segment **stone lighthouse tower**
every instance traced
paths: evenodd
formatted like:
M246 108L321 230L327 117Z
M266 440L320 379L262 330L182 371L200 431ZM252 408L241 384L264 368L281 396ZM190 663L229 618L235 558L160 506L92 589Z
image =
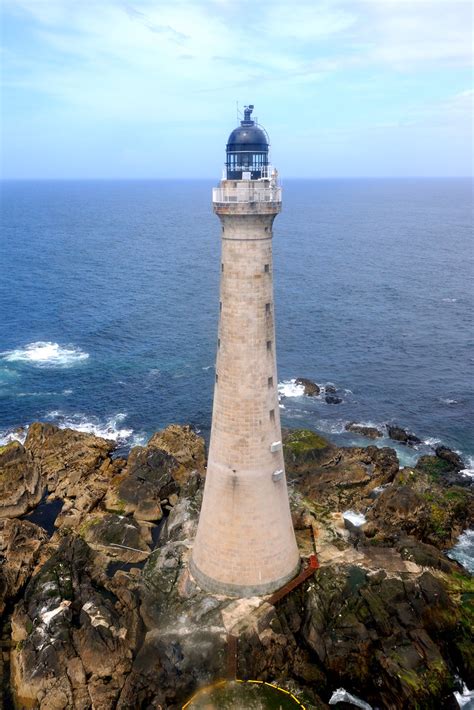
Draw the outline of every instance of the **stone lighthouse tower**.
M233 130L228 140L226 165L221 185L213 190L213 208L221 220L222 234L220 308L212 426L204 497L189 569L198 585L209 591L240 597L263 594L276 590L298 573L299 557L290 514L282 448L277 386L272 270L272 224L281 207L281 189L278 185L276 171L269 166L267 134L251 118L253 106L247 106L240 126Z

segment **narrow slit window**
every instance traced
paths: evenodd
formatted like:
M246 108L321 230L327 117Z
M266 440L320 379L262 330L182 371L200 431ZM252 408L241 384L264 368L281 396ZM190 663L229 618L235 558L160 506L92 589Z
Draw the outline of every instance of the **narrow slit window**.
M270 417L270 420L273 424L275 421L275 411L273 408L269 413Z
M265 264L264 267L264 271L265 273L269 273L269 264Z
M215 382L218 383L218 375L216 372L215 378Z
M269 377L268 380L268 386L269 388L273 387L273 377Z
M271 305L270 303L266 303L265 306L265 310L266 314L270 314L271 310Z
M221 270L223 273L224 269L224 264L222 261L221 266Z
M217 347L220 348L220 338L218 338L217 343Z
M220 313L222 310L222 302L220 302L219 307Z
M273 341L270 340L266 341L266 348L268 352L271 352L272 346L272 342Z

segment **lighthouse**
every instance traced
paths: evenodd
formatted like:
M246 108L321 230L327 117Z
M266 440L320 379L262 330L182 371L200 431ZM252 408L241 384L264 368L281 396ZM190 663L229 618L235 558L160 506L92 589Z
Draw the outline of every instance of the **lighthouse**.
M272 256L272 228L275 217L281 210L281 191L276 172L269 164L269 143L267 133L252 118L253 105L249 105L239 126L233 130L227 142L224 174L219 187L213 189L213 208L221 223L221 271L219 317L212 425L204 496L190 562L190 571L198 585L209 592L238 597L268 594L281 587L298 573L300 562L291 518L284 465L277 385Z

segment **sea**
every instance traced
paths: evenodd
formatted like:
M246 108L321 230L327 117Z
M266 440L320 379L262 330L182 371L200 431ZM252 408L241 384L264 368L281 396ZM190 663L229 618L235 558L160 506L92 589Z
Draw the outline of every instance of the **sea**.
M211 419L219 296L220 226L211 206L211 180L2 181L1 185L0 374L0 443L23 437L30 422L42 420L116 439L119 452L144 443L153 432L173 422L189 423L208 439ZM379 427L385 434L376 444L396 446L401 463L407 466L442 442L462 455L467 479L474 476L473 228L471 179L432 179L283 180L283 211L274 224L274 276L280 404L283 427L312 427L340 445L367 445L368 441L344 430L350 421ZM416 434L423 442L414 448L396 444L385 435L392 422ZM474 533L467 530L453 555L473 570ZM306 376L321 385L321 396L309 398L294 380ZM324 389L333 385L341 403L327 404Z

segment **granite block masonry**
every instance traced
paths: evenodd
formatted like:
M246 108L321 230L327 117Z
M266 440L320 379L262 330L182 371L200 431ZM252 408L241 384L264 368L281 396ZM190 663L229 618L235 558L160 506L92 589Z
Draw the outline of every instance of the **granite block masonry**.
M219 187L213 190L213 207L221 222L222 230L220 305L212 426L204 496L189 570L199 586L211 592L243 597L270 593L282 586L299 572L300 562L290 512L284 466L277 386L272 259L273 220L281 210L281 189L276 172L268 163L268 139L264 130L251 119L252 106L245 108L245 118L229 137L225 172Z

